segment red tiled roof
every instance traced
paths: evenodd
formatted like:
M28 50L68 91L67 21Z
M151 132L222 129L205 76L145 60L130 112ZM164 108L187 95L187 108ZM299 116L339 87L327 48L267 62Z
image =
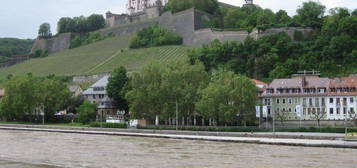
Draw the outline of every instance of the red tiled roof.
M252 83L253 82L257 85L267 85L267 84L261 81L255 79L251 79Z

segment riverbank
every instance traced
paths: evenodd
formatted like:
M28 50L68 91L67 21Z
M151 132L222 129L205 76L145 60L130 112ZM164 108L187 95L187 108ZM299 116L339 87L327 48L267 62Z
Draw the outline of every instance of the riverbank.
M50 126L28 125L0 125L0 130L9 130L47 132L63 133L82 134L102 135L119 136L127 136L144 137L159 138L182 139L195 140L214 141L225 142L248 143L258 144L281 145L295 146L316 147L346 148L350 148L357 149L357 142L351 142L343 141L344 134L307 133L281 133L279 132L275 134L271 133L238 133L204 132L182 131L149 130L127 129L115 129L93 128L66 127L60 126Z

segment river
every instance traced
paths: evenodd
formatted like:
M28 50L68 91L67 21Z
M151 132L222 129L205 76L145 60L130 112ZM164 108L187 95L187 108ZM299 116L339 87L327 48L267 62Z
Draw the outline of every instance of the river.
M334 168L338 167L349 168L356 168L357 164L357 150L351 149L317 148L268 145L199 141L150 138L76 134L51 133L41 132L7 131L0 129L0 167L11 168L60 168L64 167L77 168L85 167L94 168L100 167L113 168L262 168L284 168L288 167L301 168Z

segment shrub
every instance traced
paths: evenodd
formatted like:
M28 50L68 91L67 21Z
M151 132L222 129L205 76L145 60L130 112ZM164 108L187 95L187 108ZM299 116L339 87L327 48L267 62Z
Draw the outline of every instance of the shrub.
M147 27L139 31L135 37L131 40L130 44L130 48L138 48L151 47L167 45L178 45L182 44L182 37L179 36L166 29L160 27L156 25L156 26Z
M84 101L84 102L78 109L77 107L78 115L78 121L85 124L88 123L95 121L97 112L97 107L96 105L91 103L88 101Z
M96 42L101 41L107 38L110 38L116 36L112 33L108 33L107 35L101 35L100 33L96 32L92 32L84 35L77 35L73 37L70 43L70 48L76 48L85 45L91 44Z
M104 123L96 122L92 122L88 125L91 127L101 127L101 123L102 125L102 127L105 128L127 128L127 124L125 123L108 123L102 122Z

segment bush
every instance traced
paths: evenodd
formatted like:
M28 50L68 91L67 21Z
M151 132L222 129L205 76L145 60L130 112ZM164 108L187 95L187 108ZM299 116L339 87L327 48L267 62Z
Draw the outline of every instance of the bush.
M139 31L135 37L131 40L130 44L130 48L138 48L151 47L167 45L181 45L182 43L182 37L179 36L166 29L162 28L158 26L150 26L152 27L147 27Z
M127 128L127 124L125 123L107 123L103 122L102 124L103 128ZM91 127L101 127L101 123L99 122L92 122L88 125Z
M78 121L85 124L88 123L95 121L97 112L97 107L96 105L91 103L88 101L84 101L84 102L78 109L77 107L78 115Z
M108 33L107 35L101 35L100 33L96 32L92 32L84 35L77 35L73 37L70 43L70 48L76 48L85 45L91 44L96 42L101 41L107 38L110 38L116 36L112 33Z

